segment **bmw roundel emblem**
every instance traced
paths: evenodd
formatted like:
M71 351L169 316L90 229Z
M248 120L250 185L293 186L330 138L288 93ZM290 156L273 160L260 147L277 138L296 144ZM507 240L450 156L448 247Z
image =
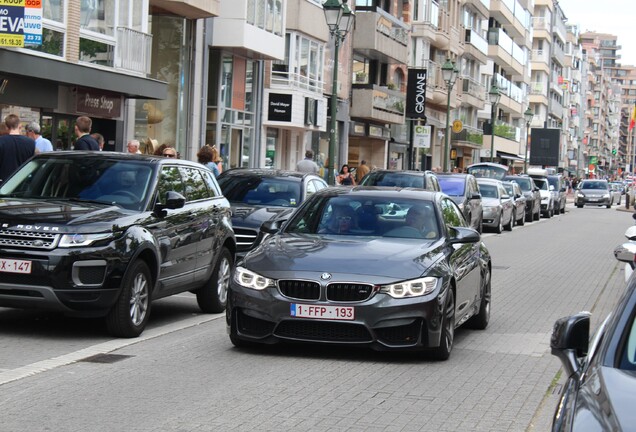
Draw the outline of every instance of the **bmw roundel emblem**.
M321 277L322 280L327 280L331 279L332 275L329 273L322 273L320 277Z

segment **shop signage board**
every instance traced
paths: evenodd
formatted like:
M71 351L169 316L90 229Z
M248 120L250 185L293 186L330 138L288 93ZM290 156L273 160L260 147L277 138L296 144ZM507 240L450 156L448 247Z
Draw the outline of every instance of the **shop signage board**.
M268 120L271 121L292 122L292 94L287 94L269 93L268 110Z
M0 47L23 47L26 45L42 45L42 0L0 0Z
M121 96L118 94L104 92L100 90L78 87L76 91L76 108L77 112L86 114L97 117L106 118L119 118L121 115Z
M427 78L427 69L408 69L406 100L406 117L414 119L425 119Z
M431 144L431 126L427 126L415 125L414 128L414 141L413 145L417 148L430 148Z

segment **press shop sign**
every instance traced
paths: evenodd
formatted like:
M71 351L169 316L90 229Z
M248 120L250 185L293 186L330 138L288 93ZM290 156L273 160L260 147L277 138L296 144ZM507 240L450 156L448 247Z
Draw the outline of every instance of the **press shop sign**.
M0 0L0 47L23 47L26 45L42 45L42 0Z

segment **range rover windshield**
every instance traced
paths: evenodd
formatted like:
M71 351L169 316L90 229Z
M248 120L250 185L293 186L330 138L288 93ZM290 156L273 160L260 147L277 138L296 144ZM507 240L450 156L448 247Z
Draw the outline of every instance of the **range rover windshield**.
M147 202L153 176L153 167L138 161L94 158L67 157L56 157L52 158L34 158L22 167L0 187L0 198L7 197L72 201L86 201L119 206L126 209L139 211L143 209Z

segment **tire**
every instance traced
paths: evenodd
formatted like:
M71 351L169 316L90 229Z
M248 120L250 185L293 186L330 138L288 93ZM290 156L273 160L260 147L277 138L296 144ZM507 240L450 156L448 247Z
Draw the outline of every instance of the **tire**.
M534 221L536 221L540 220L541 214L540 206L539 208L535 215L534 216Z
M583 205L581 205L577 204L576 207L579 208L583 208Z
M436 360L444 361L448 359L452 350L455 328L455 303L454 294L450 286L449 288L444 308L444 315L442 321L442 328L440 338L440 345L432 350L432 357Z
M525 210L524 208L523 216L517 222L518 225L520 226L524 226L527 218L526 219Z
M606 208L609 209L611 208L612 204L611 203L607 205Z
M514 208L509 221L508 224L505 225L504 228L507 231L512 231L513 227L514 221L516 217L514 210ZM503 214L502 212L502 216L503 218Z
M495 229L495 232L499 234L502 233L503 229L503 213L500 213L498 219L498 223Z
M147 265L144 261L138 260L131 264L122 281L122 288L119 297L117 301L106 317L106 324L109 333L116 337L131 338L139 336L145 328L150 314L151 304L151 278L150 271Z
M223 247L218 257L209 280L205 285L196 291L197 302L200 308L203 313L221 313L226 309L228 291L231 278L233 261L232 256L228 249Z
M486 268L487 273L484 277L483 281L482 294L479 312L469 319L466 324L468 328L482 330L486 329L489 323L491 303L491 272Z

